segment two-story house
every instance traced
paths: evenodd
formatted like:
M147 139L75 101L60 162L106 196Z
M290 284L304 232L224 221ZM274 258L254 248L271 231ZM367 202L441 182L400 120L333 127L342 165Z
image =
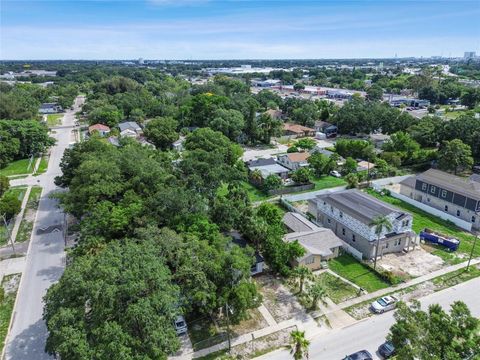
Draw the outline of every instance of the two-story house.
M341 239L362 253L363 258L368 259L375 257L377 241L377 235L375 231L375 227L372 223L376 218L384 216L391 222L393 228L389 231L383 230L380 236L378 252L378 257L388 253L399 252L409 250L411 246L415 246L415 239L416 235L412 230L412 215L387 204L365 193L354 189L326 194L320 195L309 201L309 212L316 217L317 222L330 229Z
M310 156L310 153L306 152L297 152L293 153L288 153L283 155L279 155L277 158L278 163L292 171L294 171L300 168L305 167L309 165L308 161L307 161Z
M418 175L407 178L400 182L400 193L417 201L471 223L473 229L480 229L480 183L473 178L464 178L457 176L435 169L430 169L425 172Z

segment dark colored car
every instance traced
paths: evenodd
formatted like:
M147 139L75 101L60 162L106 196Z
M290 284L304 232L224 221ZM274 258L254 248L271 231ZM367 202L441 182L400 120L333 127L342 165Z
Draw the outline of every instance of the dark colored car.
M387 341L378 347L378 353L385 359L387 359L391 357L395 354L395 349L392 343L393 342Z
M345 357L343 360L373 360L372 355L366 350L361 350Z

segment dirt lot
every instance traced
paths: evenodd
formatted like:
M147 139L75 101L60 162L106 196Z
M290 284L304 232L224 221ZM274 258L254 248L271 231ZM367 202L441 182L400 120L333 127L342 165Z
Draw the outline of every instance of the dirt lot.
M278 348L284 346L289 343L290 337L290 332L296 329L295 327L290 327L272 334L254 340L248 343L237 346L232 349L232 354L239 356L243 359L251 359Z
M303 213L307 213L308 211L308 201L304 200L300 201L298 201L290 203L294 206L294 207Z
M281 281L270 275L262 275L255 279L259 285L259 289L263 296L263 303L276 321L279 322L290 319L294 317L303 317L305 313L302 306L298 302L295 296L290 293L284 285L282 285Z
M412 277L418 277L430 273L443 267L445 263L441 258L426 251L419 246L413 251L406 253L395 253L384 255L383 258L378 261L378 266L383 269L399 275L408 275Z

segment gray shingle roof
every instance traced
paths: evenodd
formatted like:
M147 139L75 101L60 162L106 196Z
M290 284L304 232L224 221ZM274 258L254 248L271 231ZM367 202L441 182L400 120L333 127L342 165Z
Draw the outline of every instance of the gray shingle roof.
M318 228L317 230L311 231L301 232L286 234L284 237L284 241L288 242L292 242L296 240L300 243L305 250L305 254L298 260L302 260L312 255L328 256L333 253L332 249L342 246L342 242L330 229L322 228Z
M305 218L301 215L293 212L287 212L283 218L283 222L291 231L296 232L301 232L317 230L319 227L314 224Z
M121 132L125 130L130 129L136 131L136 132L141 131L141 127L135 122L131 122L123 122L118 125Z
M480 183L467 178L464 178L457 176L435 169L430 169L421 174L417 175L417 179L425 182L456 193L476 199L480 199Z
M403 214L404 212L369 195L355 189L351 189L317 196L317 201L324 201L329 204L358 220L368 225L377 217L390 215L392 213L398 213Z

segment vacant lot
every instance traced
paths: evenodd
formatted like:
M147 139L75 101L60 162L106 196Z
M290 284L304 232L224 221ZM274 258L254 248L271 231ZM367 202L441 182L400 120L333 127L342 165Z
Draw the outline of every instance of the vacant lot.
M64 114L48 114L47 117L47 125L50 127L54 126L59 125L62 123L62 119Z
M357 297L358 291L356 288L333 275L327 272L324 272L316 276L323 283L326 289L328 297L335 303L337 304L350 299Z
M407 253L392 253L384 255L382 258L378 260L377 265L380 268L391 272L398 276L405 277L416 277L424 275L439 269L445 264L442 258L433 254L423 249L420 245L416 249Z
M319 178L315 178L311 180L315 185L315 189L313 190L319 190L341 186L342 186L346 185L346 181L341 178L337 178L332 176L323 176Z
M356 284L367 291L371 292L391 286L386 282L372 269L366 265L358 261L352 256L348 254L344 254L329 261L329 268L342 277Z
M0 218L0 245L3 245L7 243L8 238L8 234L9 230L11 232L14 225L14 219L10 220L10 222L8 225L8 232L7 229L4 223L3 218ZM6 194L13 194L22 202L25 195L26 189L25 187L13 187L8 190Z
M31 189L22 221L21 221L18 233L17 232L16 242L20 242L27 241L30 239L36 212L42 190L42 188L38 186L33 186Z
M460 245L458 251L453 253L440 246L428 246L427 249L431 248L433 254L439 256L446 261L450 263L457 263L465 260L465 257L469 255L472 249L474 239L473 235L464 231L456 226L452 223L437 217L415 207L401 200L388 196L383 196L374 191L369 190L368 193L386 202L411 213L413 217L413 222L412 229L417 233L426 228L428 228L456 238L460 240ZM480 246L475 246L474 255L476 257L480 256Z

